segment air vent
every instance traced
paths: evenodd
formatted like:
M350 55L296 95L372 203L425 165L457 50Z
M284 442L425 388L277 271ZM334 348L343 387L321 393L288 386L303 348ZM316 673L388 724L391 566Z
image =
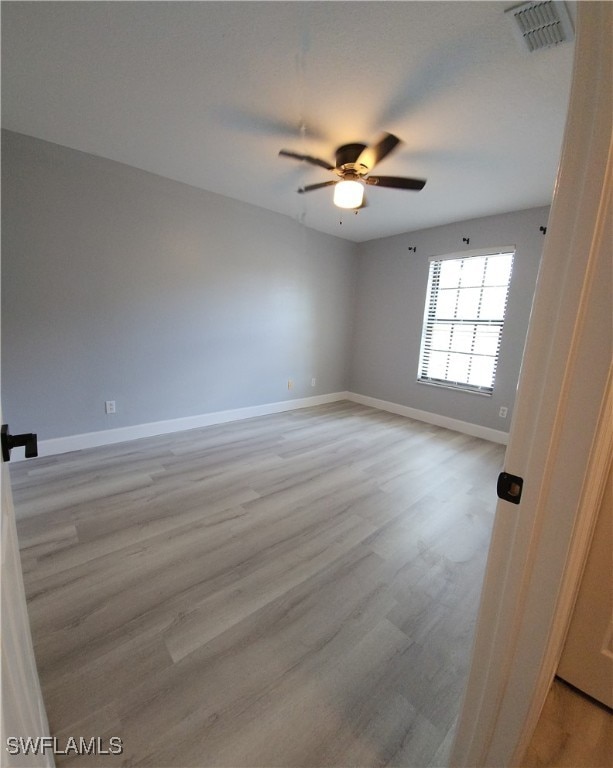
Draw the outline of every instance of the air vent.
M565 3L559 0L544 0L540 2L528 2L508 9L504 12L512 23L515 36L523 49L532 52L540 49L554 46L574 39L574 30Z

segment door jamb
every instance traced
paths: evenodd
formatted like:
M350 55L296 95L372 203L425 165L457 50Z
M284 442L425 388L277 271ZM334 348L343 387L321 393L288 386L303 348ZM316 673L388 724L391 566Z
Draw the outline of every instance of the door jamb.
M602 298L610 279L611 165L610 29L613 22L613 9L608 3L579 3L578 30L572 88L561 162L541 265L507 453L507 470L526 479L521 507L498 503L476 633L471 669L451 756L452 766L508 766L518 764L538 718L561 651L587 551L586 544L597 512L596 493L587 486L587 480L604 482L601 457L607 438L599 429L611 358L606 342L610 324L610 296Z

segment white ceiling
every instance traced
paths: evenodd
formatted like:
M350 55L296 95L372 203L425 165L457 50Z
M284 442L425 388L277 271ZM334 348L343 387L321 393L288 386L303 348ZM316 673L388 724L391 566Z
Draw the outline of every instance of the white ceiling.
M503 12L512 2L2 2L2 127L105 157L297 218L313 228L357 242L464 219L550 203L566 114L574 45L566 44L529 54L521 52ZM348 142L373 143L383 129L398 135L404 143L377 167L378 174L427 178L423 192L367 188L368 206L357 215L333 207L331 188L297 195L298 186L336 178L326 170L277 156L282 147L333 160L335 147Z

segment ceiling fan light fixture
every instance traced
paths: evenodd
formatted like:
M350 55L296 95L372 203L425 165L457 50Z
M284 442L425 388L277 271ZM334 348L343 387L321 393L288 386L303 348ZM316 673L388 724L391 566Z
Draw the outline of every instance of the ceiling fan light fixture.
M427 182L422 179L392 176L374 176L370 175L374 167L394 150L401 141L398 137L385 132L376 144L369 146L362 144L344 144L335 151L336 165L332 167L326 160L285 149L280 150L279 155L316 165L334 173L339 179L310 184L300 187L297 192L302 194L334 185L333 202L337 207L356 211L366 205L364 194L365 185L373 185L395 189L420 191Z
M346 209L351 209L358 208L362 205L364 194L364 187L361 182L353 180L343 180L336 184L334 190L333 202L338 207Z

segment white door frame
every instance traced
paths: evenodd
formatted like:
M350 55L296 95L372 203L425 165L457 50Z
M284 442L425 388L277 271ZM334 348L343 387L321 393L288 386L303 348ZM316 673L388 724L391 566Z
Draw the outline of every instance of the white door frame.
M8 768L14 766L53 768L54 758L50 748L26 756L23 752L13 755L7 751L7 737L49 737L49 727L41 692L32 643L21 566L8 468L2 463L0 471L1 525L1 599L0 606L1 624L0 639L2 670L0 677L1 711L0 730L0 766Z
M582 2L578 4L578 26L572 88L561 159L534 302L504 469L525 479L521 504L498 503L475 636L471 669L451 756L451 765L469 767L518 765L536 724L559 660L575 599L600 498L597 486L605 481L603 454L610 442L610 430L602 426L611 421L606 396L611 366L611 31L613 23L613 3Z

